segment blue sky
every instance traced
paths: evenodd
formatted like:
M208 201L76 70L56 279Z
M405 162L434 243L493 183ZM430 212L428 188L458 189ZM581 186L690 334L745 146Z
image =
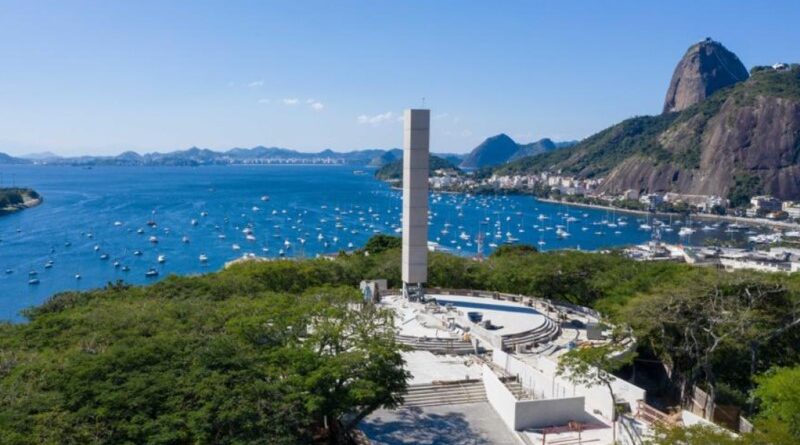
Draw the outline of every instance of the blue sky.
M397 118L403 108L421 106L423 96L433 115L432 149L439 152L466 152L488 136L504 132L522 142L548 137L561 140L582 138L630 116L658 113L674 66L690 44L710 35L736 53L747 67L781 61L800 62L800 1L545 1L258 1L20 1L0 3L0 151L16 154L46 150L61 154L116 153L124 150L163 151L198 146L218 149L262 145L313 151L328 148L343 150L401 145L401 125Z

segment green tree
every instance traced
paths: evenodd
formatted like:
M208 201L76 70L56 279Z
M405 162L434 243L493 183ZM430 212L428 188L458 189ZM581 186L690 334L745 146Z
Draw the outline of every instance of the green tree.
M653 445L738 445L748 443L743 439L721 428L703 425L695 425L690 427L671 427L657 426L655 431L654 438L646 443Z
M800 440L800 365L792 367L785 367L773 369L766 373L756 378L758 386L754 391L754 396L760 401L760 412L756 419L757 429L768 435L787 438L792 437L796 440Z
M613 439L616 443L617 402L612 383L617 379L612 373L632 362L636 354L622 351L618 346L611 344L601 346L574 349L560 357L556 375L562 376L574 385L581 385L589 387L598 386L606 386L612 402L611 406Z

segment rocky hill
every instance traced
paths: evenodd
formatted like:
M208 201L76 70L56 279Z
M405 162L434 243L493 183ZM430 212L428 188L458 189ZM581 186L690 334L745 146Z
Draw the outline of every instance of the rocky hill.
M679 62L674 71L667 93L663 109L664 113L680 111L704 100L718 90L744 80L748 79L748 72L737 56L728 50L720 43L708 38L691 46Z
M800 199L800 65L754 68L748 80L720 90L706 99L679 112L628 119L588 138L570 149L560 150L515 162L496 170L502 174L548 170L584 177L606 177L601 190L612 194L631 189L647 192L673 191L681 193L714 195L744 199L756 193L768 193L783 199Z
M555 150L559 148L570 146L572 143L556 143L547 138L527 144L518 144L512 138L505 134L500 134L488 138L466 155L460 166L461 168L475 169L500 165L529 156L533 156Z
M375 177L381 180L388 181L401 181L403 173L403 160L401 155L401 158L378 169L375 174ZM429 156L429 172L432 176L436 169L452 169L458 171L458 169L452 162L433 154Z
M516 153L514 153L508 161L512 161L526 157L533 156L555 150L555 149L559 148L553 141L548 138L543 138L541 140L527 144L518 144L518 149Z
M391 163L402 157L402 149L391 149L375 157L369 162L368 166L375 167L381 167Z
M30 160L21 158L13 157L5 153L0 153L0 164L26 164L31 162Z

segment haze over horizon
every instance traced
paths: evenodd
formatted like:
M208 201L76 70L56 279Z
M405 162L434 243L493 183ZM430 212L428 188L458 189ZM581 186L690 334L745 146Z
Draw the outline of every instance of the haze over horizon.
M0 151L15 155L49 151L60 155L117 154L128 149L143 152L179 150L194 146L223 150L235 147L275 146L307 151L398 147L401 109L425 105L433 110L432 151L465 153L489 136L503 132L522 143L546 137L556 140L581 139L632 115L659 114L674 66L690 44L710 36L737 54L748 69L756 65L800 61L797 47L800 31L794 23L800 15L800 2L743 3L679 1L656 5L630 1L606 3L566 3L464 4L456 1L387 3L337 2L200 4L195 2L153 2L119 3L86 1L79 4L58 2L2 2L0 55L8 68L0 73Z

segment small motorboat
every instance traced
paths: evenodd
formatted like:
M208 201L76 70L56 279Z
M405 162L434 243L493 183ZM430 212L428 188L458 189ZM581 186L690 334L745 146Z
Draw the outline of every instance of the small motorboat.
M159 275L159 273L156 269L151 267L145 272L145 276L148 277L154 277Z

